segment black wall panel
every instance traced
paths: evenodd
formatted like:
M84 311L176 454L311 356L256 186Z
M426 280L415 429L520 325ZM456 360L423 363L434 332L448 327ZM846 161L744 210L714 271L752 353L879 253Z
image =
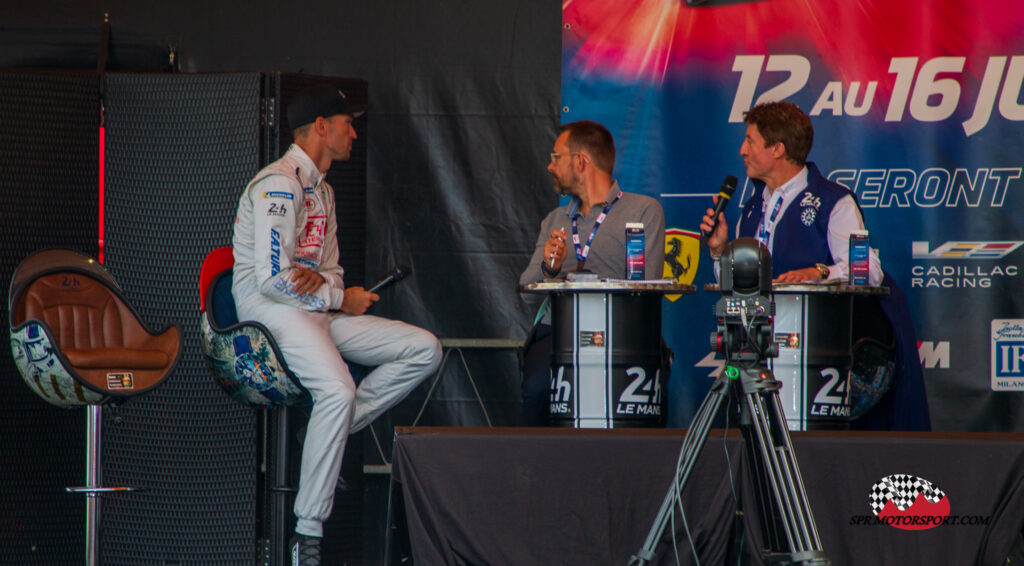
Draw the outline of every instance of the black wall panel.
M280 118L291 96L304 85L327 79L339 85L358 103L366 101L366 81L276 74L241 73L200 75L110 74L106 83L107 134L106 263L149 323L159 325L180 321L186 333L182 361L172 378L160 389L121 408L109 422L105 464L108 481L147 487L147 492L113 499L104 509L103 551L105 564L180 563L197 564L248 564L258 556L257 539L269 532L271 503L259 474L262 464L272 470L277 458L272 452L263 461L255 411L232 402L214 383L200 353L198 326L198 277L202 260L212 248L230 244L238 197L255 172L286 149L291 137ZM356 141L352 161L333 167L328 177L336 191L343 263L348 281L362 281L365 243L365 142ZM358 492L340 495L328 528L328 547L337 545L336 555L361 561L361 497ZM290 457L296 461L301 445L296 437ZM274 429L270 425L267 446L275 446ZM361 462L356 442L351 456ZM304 421L300 410L298 431Z
M4 211L0 231L0 271L5 289L16 266L28 253L44 247L69 247L94 257L97 251L98 167L98 82L95 74L46 72L0 69L0 199ZM85 497L66 493L63 487L85 484L85 411L60 409L41 400L24 384L9 353L0 355L0 534L0 564L41 565L80 563L85 551ZM8 304L3 302L3 317L9 321Z
M238 195L260 165L260 115L261 73L217 75L108 74L107 78L107 122L106 263L147 322L158 327L178 320L185 331L181 364L161 388L120 408L119 423L107 418L105 472L109 482L145 487L147 492L114 498L104 505L103 564L251 564L255 557L255 480L257 471L255 412L232 401L214 382L202 357L199 342L199 270L206 253L218 246L229 245Z
M366 277L372 279L399 262L411 265L414 275L386 293L374 312L422 326L442 337L525 337L537 308L516 292L515 285L533 247L541 217L558 204L545 165L560 117L561 3L539 0L500 3L465 0L421 3L357 0L341 4L311 0L283 3L268 0L220 2L184 0L112 4L93 0L58 0L48 3L9 3L1 16L0 65L85 65L96 56L88 37L98 41L103 12L110 11L112 64L120 51L176 52L179 68L192 72L222 72L249 69L273 69L291 73L365 77L373 87L370 113L363 119L374 135L367 147L368 171ZM479 386L496 423L515 424L519 414L519 378L514 356L504 352L478 352L469 362L475 374L491 376ZM423 419L428 424L481 423L472 390L457 379L446 379L445 389Z

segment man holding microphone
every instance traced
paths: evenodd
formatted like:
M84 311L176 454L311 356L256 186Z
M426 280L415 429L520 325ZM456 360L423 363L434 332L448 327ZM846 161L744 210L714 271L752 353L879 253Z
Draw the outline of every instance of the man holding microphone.
M771 251L774 281L791 283L836 280L845 282L849 274L849 240L852 232L864 229L863 216L854 192L825 178L814 164L806 161L813 142L813 127L809 117L793 103L782 101L758 104L743 116L748 128L739 152L756 190L743 207L735 236L756 238ZM876 249L870 249L868 285L889 287L890 294L878 298L877 304L890 324L895 345L895 371L890 388L867 414L851 422L851 428L858 430L930 430L930 419L916 338L905 295L893 279L883 272ZM727 224L721 212L716 220L713 209L707 209L699 229L706 234L709 253L714 260L723 254L729 241Z

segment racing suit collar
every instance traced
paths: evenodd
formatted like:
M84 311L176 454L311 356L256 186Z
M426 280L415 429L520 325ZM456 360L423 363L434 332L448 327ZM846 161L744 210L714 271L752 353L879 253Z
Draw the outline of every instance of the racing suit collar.
M314 187L318 186L325 176L316 167L313 161L303 149L296 144L292 143L285 155L290 157L296 161L299 165L297 171L301 183L305 186Z

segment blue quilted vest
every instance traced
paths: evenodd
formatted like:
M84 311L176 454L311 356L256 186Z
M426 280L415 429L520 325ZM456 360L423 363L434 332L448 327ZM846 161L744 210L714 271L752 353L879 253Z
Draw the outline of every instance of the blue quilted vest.
M930 430L930 419L922 370L917 350L916 336L905 295L890 275L885 273L882 285L890 288L890 294L878 297L879 303L893 327L897 344L896 359L896 374L890 390L868 414L850 424L853 430ZM848 195L856 196L849 190L825 179L813 163L808 163L808 185L786 210L776 224L772 251L773 278L788 271L810 267L817 263L832 265L834 261L828 248L827 227L831 211L839 200ZM739 233L741 237L756 237L762 209L764 182L754 181L755 191L753 196L747 201L741 214Z
M814 266L817 262L832 266L834 262L829 249L827 237L829 217L837 202L844 197L853 193L846 188L826 180L815 165L808 162L808 185L786 209L775 225L772 252L773 277L778 277L781 273ZM762 208L764 183L754 179L755 192L747 201L741 214L739 230L740 237L756 237L760 222Z

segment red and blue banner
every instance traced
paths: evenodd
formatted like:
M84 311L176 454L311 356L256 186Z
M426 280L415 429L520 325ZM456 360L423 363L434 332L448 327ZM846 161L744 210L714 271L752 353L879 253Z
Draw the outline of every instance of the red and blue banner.
M1024 281L1020 268L1024 252L1024 205L1024 4L1008 0L967 3L951 0L808 0L714 1L691 7L681 0L566 0L563 4L562 122L589 119L604 123L615 136L618 154L615 175L624 189L657 197L665 209L672 269L698 288L714 280L710 259L696 247L697 225L726 174L742 179L726 217L732 227L751 189L738 151L744 134L743 113L758 102L790 99L810 115L816 133L810 157L826 177L855 191L864 211L866 224L884 267L909 295L935 430L1024 430ZM708 336L716 329L712 309L717 296L700 292L664 304L665 338L677 354L671 382L671 425L686 426L721 362L709 353Z

